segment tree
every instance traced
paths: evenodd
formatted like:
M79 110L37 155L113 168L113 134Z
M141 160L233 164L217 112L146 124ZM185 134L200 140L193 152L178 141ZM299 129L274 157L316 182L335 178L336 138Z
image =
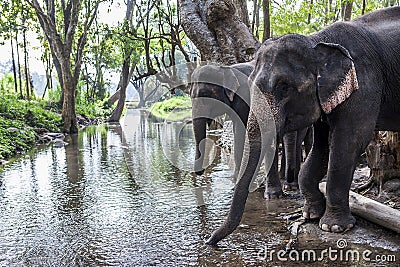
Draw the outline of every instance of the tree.
M91 102L97 99L102 100L107 96L107 80L104 75L105 70L119 70L121 66L121 54L114 49L118 46L115 43L114 28L112 28L106 24L99 22L97 17L96 17L93 28L88 37L88 42L87 46L89 51L84 58L84 77L86 85L86 96ZM91 65L91 69L87 67Z
M76 90L81 71L81 67L84 49L86 44L88 31L92 24L97 13L98 7L101 1L95 1L95 2L79 0L61 1L61 5L56 5L54 0L45 0L45 8L36 0L25 0L32 6L35 11L41 26L45 34L50 47L53 59L58 75L63 94L62 101L62 107L63 131L69 133L77 133L78 129L75 106L76 104ZM60 17L56 17L59 13Z
M180 89L186 92L186 86L179 86L184 82L176 82L180 79L176 65L183 62L178 62L178 51L180 51L184 62L189 62L193 59L186 50L184 40L183 30L176 5L172 4L170 0L163 1L154 0L150 1L134 1L131 8L136 11L135 24L131 17L125 20L126 25L120 33L124 58L131 61L129 69L125 67L125 74L127 74L132 84L137 84L136 82L150 76L155 75L160 82L169 84L169 91L174 92L177 83ZM109 121L119 121L125 101L125 90L123 80L125 76L121 75L121 79L118 86L120 89L110 98L109 105L118 99L118 103ZM129 48L124 46L130 44ZM130 55L129 59L126 55Z
M7 40L9 39L12 51L11 52L14 80L14 89L17 94L19 90L20 97L24 98L23 85L23 75L25 82L25 97L29 100L31 92L31 80L29 70L28 58L29 58L27 47L26 32L32 21L33 15L31 9L24 6L20 1L12 0L10 1L3 1L0 6L0 35ZM24 61L21 65L20 49L20 45L23 49ZM19 35L22 31L23 41L21 45L19 41Z
M136 108L140 108L145 106L148 101L153 100L153 98L156 94L157 91L159 91L161 85L159 81L156 79L151 80L147 79L150 77L147 77L140 80L132 81L131 82L135 89L138 93L139 97L139 102Z
M271 36L271 31L270 12L270 1L268 0L263 0L263 17L264 15L263 22L264 30L263 34L263 38L262 40L264 41L270 38Z
M342 3L341 16L342 14L342 20L347 21L351 20L352 11L353 5L353 0L347 0Z
M250 31L249 26L249 22L246 5L247 1L241 0L237 0L233 1L229 0L179 0L180 18L186 34L193 42L199 50L203 60L223 64L231 64L248 61L259 47L259 42Z
M136 0L127 0L127 7L124 22L122 28L122 45L123 61L122 68L119 85L120 89L118 91L118 102L109 119L110 122L118 122L122 114L123 109L125 105L126 93L126 89L129 83L130 78L136 65L136 63L131 67L131 57L134 52L134 48L131 42L125 38L131 31L137 32L137 27L133 25L133 20L132 22L134 8L136 5Z

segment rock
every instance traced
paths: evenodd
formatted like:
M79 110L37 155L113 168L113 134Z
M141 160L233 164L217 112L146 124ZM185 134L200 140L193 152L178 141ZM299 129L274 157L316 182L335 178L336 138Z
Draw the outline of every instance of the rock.
M15 127L10 127L6 130L10 132L15 132L19 131L19 129Z
M398 177L397 179L393 179L386 182L383 186L383 190L387 192L399 192L400 190L400 180Z
M53 142L53 146L56 147L63 147L69 143L65 142L61 139L55 139L51 142Z
M42 134L42 135L48 132L48 130L44 128L34 128L34 131L38 134Z
M61 139L65 138L65 135L61 133L47 133L46 136L48 136L53 139Z

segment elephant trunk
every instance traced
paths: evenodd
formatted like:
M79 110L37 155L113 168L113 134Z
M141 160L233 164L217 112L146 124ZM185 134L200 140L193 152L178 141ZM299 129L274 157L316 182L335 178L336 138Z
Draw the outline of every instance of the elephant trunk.
M206 134L206 129L207 119L205 118L194 118L193 121L193 126L195 139L196 147L196 151L194 167L194 172L198 175L202 175L204 172L203 164L205 152Z
M283 135L283 139L285 155L285 164L286 162L285 171L285 178L288 183L291 183L296 181L297 172L297 152L298 154L297 147L297 141L298 137L297 135L297 131L287 133Z
M234 231L241 221L249 191L249 186L254 176L256 176L261 162L261 156L266 152L262 150L261 130L255 116L251 111L247 125L248 131L248 141L245 145L245 151L243 156L242 165L239 176L240 178L235 186L235 188L231 205L227 218L222 226L214 232L210 238L206 242L205 244L214 245Z

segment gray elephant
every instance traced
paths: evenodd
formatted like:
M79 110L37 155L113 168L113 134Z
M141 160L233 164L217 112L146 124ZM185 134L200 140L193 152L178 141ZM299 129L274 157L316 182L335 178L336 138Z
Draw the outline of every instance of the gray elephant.
M261 158L264 152L260 140L265 137L260 129L269 116L273 116L279 134L303 128L314 124L314 142L311 152L301 170L299 177L300 189L305 198L303 217L310 219L319 219L319 226L323 231L341 232L353 227L356 219L351 215L348 197L353 175L360 155L365 149L372 137L375 130L400 131L400 7L392 7L375 11L349 22L338 22L317 33L307 36L291 34L264 42L256 57L256 66L249 79L253 81L251 109L247 126L249 138L249 153L244 156L244 160ZM240 223L248 194L248 186L258 166L258 161L249 161L235 189L229 214L224 224L206 242L213 245L231 233ZM318 183L327 173L327 198L318 190ZM272 112L261 114L267 105L271 106Z
M199 175L203 174L204 170L204 166L205 145L204 141L206 137L206 126L216 117L227 113L233 122L234 140L234 154L235 168L233 177L238 177L239 170L241 165L242 158L245 139L245 134L249 111L250 94L250 90L248 82L248 77L254 69L255 62L250 62L233 65L229 67L210 65L199 67L193 74L191 91L193 123L196 145L195 172ZM285 187L290 190L298 189L298 173L300 168L301 148L301 144L305 138L308 129L287 133L283 138L284 142L285 160L282 160L285 171ZM267 199L280 197L283 193L278 171L278 160L277 153L272 166L269 172L266 181L265 196Z

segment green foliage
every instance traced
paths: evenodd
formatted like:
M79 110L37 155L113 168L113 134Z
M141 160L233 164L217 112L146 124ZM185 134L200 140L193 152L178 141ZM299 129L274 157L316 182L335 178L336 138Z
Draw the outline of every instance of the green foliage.
M76 107L76 113L91 118L97 118L102 117L102 118L110 116L112 111L111 107L107 105L107 98L103 99L94 99L90 96L90 92L84 91L84 85L85 87L84 81L80 81L77 86Z
M150 109L150 113L156 117L169 120L176 121L182 120L191 116L191 101L189 97L185 96L178 96L153 104Z
M13 90L14 86L14 82L13 75L10 73L6 73L0 80L0 92L5 93L11 93Z
M60 132L62 125L61 114L61 109L55 104L59 102L61 95L61 89L59 86L54 90L48 92L47 100L33 100L29 101L18 98L20 96L13 91L13 77L9 75L5 75L0 81L0 159L11 157L18 152L25 151L31 147L36 142L39 132L47 131L54 132ZM108 117L112 111L112 107L107 105L107 99L103 100L89 101L85 93L80 86L78 86L77 101L77 113L89 118Z
M311 1L305 0L298 1L294 0L285 0L277 2L272 2L271 7L271 28L273 36L277 36L292 33L307 35L320 30L326 26L342 19L341 15L342 5L346 4L347 0L334 0L330 1L322 0L314 0L311 5ZM364 13L368 13L379 8L389 6L388 1L366 1ZM361 15L363 10L363 0L353 0L352 17L353 19Z
M84 116L90 118L100 118L98 117L104 118L109 116L112 111L112 107L107 104L108 97L103 100L93 100L89 98L83 88L85 82L80 81L77 87L76 106L76 113ZM61 113L61 109L58 105L61 97L61 89L59 85L55 90L49 90L46 101L48 107L52 107L60 113Z
M28 101L19 99L14 95L1 93L0 96L0 159L9 157L20 151L24 151L30 148L35 142L38 135L37 135L36 131L40 131L43 129L54 132L60 131L62 124L60 115L57 114L46 109L46 101Z
M47 92L47 95L45 99L48 101L48 106L56 106L59 102L61 98L62 91L60 86L61 85L57 84L56 88Z
M77 114L80 114L90 118L99 118L99 117L103 118L108 117L111 115L112 111L112 107L110 107L107 103L108 99L102 100L95 100L94 102L85 100L84 98L84 101L80 101L79 104L77 102L76 109Z
M46 109L46 101L33 101L19 100L16 96L7 94L0 94L0 116L6 119L11 120L19 120L24 122L28 126L38 128L44 128L50 131L59 131L61 124L61 120L60 116Z
M23 121L17 120L11 120L4 118L0 115L0 159L4 159L13 155L19 151L24 151L28 149L35 142L35 138L36 134L32 127L26 127Z

